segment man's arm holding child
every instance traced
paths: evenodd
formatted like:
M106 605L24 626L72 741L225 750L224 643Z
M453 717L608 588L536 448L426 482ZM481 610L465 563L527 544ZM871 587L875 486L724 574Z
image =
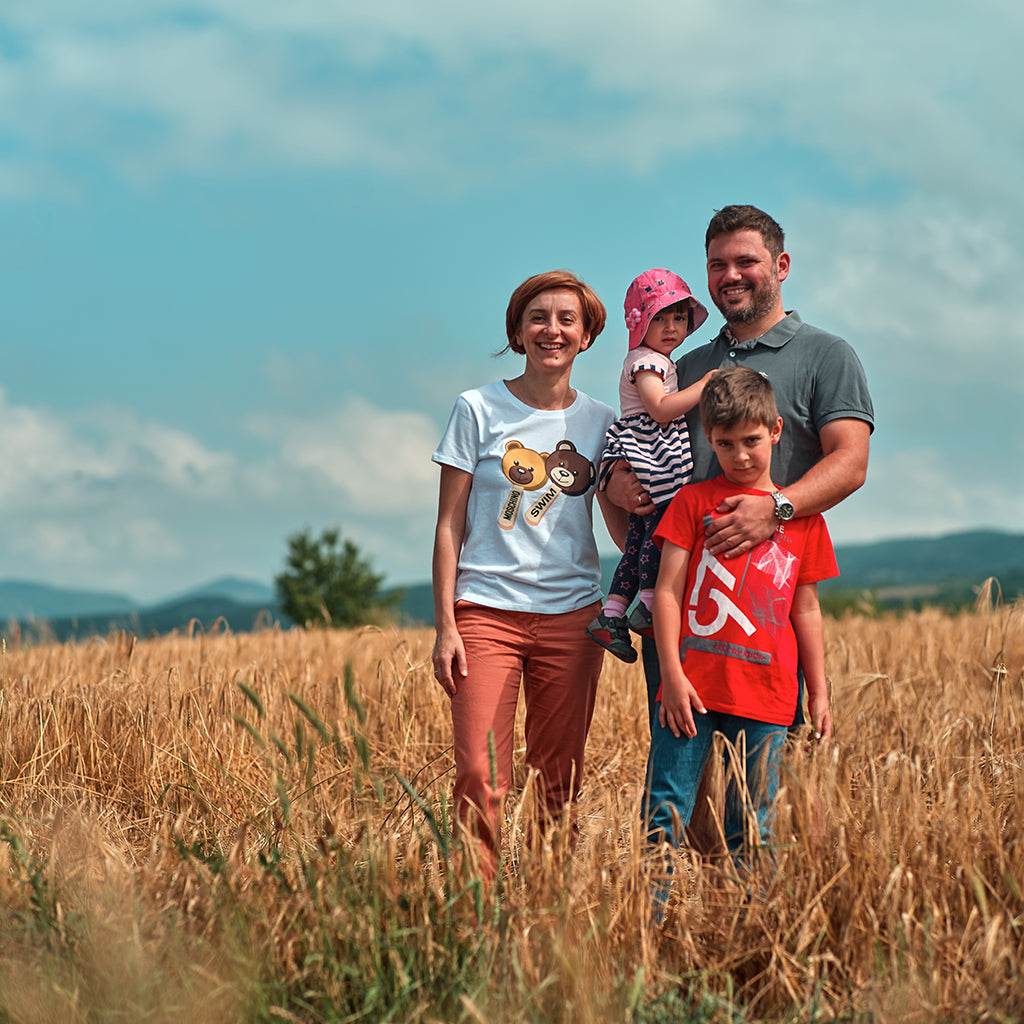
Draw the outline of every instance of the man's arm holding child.
M661 725L670 729L676 738L683 734L691 738L696 735L693 713L705 714L706 710L698 694L684 673L679 654L683 603L690 552L666 540L663 545L659 572L652 609L658 657L661 668L661 696L659 719Z
M832 727L828 690L824 664L824 648L822 620L816 582L798 586L795 591L790 617L796 635L800 664L803 670L808 697L809 712L816 739L826 739L832 734Z
M798 480L784 487L785 496L794 506L796 517L808 516L831 508L862 486L866 478L871 427L866 421L852 418L832 420L822 427L819 434L823 457ZM726 499L717 511L721 513L707 531L707 548L712 554L736 557L771 536L778 524L775 518L773 498L766 495L738 495Z

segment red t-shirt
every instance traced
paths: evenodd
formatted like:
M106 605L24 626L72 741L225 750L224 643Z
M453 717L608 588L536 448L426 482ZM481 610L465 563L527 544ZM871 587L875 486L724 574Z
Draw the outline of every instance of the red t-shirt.
M745 554L734 558L718 558L709 554L704 545L706 524L715 517L714 509L728 496L744 493L766 494L737 485L720 476L708 481L681 487L667 509L655 534L659 547L665 539L690 552L682 612L680 655L687 676L708 709L778 725L791 725L796 708L798 651L790 616L795 587L838 576L838 568L824 519L819 515L796 518L780 526L774 535Z

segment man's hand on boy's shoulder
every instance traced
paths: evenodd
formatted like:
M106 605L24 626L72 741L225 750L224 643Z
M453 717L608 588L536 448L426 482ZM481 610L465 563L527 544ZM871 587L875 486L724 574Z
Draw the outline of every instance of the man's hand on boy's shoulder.
M739 494L726 497L715 510L718 514L712 523L708 525L706 533L706 547L711 554L733 557L744 553L770 537L776 531L775 503L770 495L750 494Z

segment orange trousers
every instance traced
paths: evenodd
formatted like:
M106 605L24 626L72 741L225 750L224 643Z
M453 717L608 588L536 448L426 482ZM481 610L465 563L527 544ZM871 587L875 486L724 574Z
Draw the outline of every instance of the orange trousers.
M500 837L503 799L511 786L515 719L521 685L525 702L526 765L538 771L542 785L544 822L557 819L568 805L574 805L583 776L585 743L593 714L604 651L585 634L586 627L600 610L599 601L575 612L550 614L507 611L461 602L456 607L457 627L466 649L468 676L457 680L457 692L451 700L456 768L455 801L459 821L480 841L483 869L493 874ZM494 732L495 768L493 780L488 736Z

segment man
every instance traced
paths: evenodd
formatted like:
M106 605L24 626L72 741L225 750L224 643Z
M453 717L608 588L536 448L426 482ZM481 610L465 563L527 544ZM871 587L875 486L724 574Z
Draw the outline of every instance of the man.
M785 428L773 455L771 476L782 488L773 495L745 495L728 498L717 511L722 514L708 527L706 547L711 554L740 555L772 535L782 522L828 510L861 486L866 478L873 409L863 369L853 349L840 338L804 323L795 311L785 312L780 287L789 275L791 260L784 248L784 232L775 220L754 206L738 205L724 207L713 216L706 232L708 291L727 323L712 342L687 353L677 363L680 390L695 382L711 369L743 364L764 374L772 384ZM627 510L647 515L655 508L625 461L613 467L606 485L609 500ZM721 472L705 436L697 407L686 415L694 461L693 482L705 481ZM661 682L654 642L645 638L643 648L650 714ZM794 726L803 723L802 688Z
M780 521L828 510L864 484L874 414L864 372L856 355L844 340L804 323L795 311L785 312L780 289L791 268L782 229L769 215L751 206L727 206L713 216L706 234L708 290L727 324L713 341L684 355L677 363L680 389L689 385L711 369L744 364L767 375L775 390L784 424L784 439L773 456L772 475L786 490L775 496L746 496L729 500L727 512L708 531L709 552L739 555L773 534ZM645 514L655 509L624 461L617 464L607 486L609 498L629 511ZM700 424L698 407L686 415L694 457L694 483L716 475L720 471Z

